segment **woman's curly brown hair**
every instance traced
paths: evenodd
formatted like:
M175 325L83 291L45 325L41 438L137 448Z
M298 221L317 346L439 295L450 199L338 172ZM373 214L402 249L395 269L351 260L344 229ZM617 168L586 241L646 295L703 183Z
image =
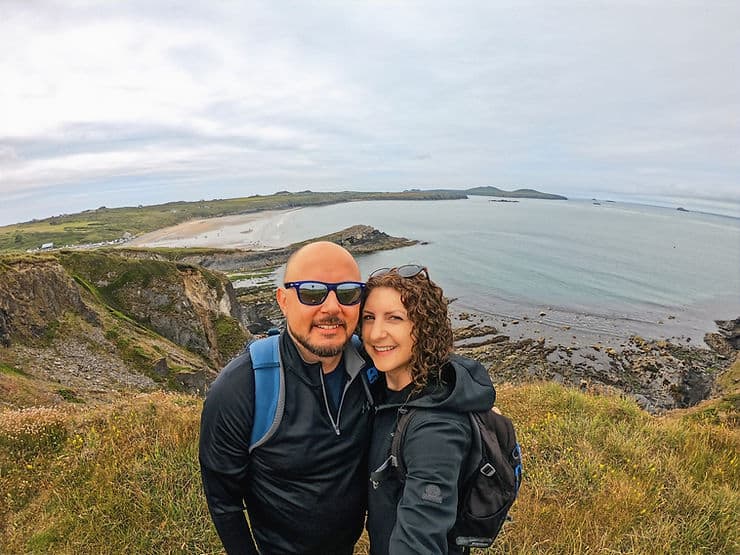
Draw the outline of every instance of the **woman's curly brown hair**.
M415 390L420 390L428 384L432 376L440 378L441 369L453 347L453 334L446 301L441 288L432 282L425 271L413 277L407 278L392 272L370 278L367 282L365 292L365 300L373 289L380 287L386 287L394 289L400 293L402 302L407 312L412 325L411 335L414 342L411 359L409 364L412 380L415 385ZM360 328L362 325L362 318L360 318Z

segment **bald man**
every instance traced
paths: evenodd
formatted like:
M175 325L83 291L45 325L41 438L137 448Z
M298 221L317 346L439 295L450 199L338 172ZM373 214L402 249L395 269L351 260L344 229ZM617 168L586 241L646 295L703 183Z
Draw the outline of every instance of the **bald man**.
M258 554L351 555L364 525L367 482L366 460L371 414L365 370L366 363L350 342L358 321L363 285L358 265L347 250L328 242L314 242L300 249L287 262L283 286L277 290L277 300L287 323L279 338L279 351L284 380L284 411L275 432L249 451L254 414L254 375L249 349L228 364L211 386L202 412L199 456L204 489L213 522L228 554Z

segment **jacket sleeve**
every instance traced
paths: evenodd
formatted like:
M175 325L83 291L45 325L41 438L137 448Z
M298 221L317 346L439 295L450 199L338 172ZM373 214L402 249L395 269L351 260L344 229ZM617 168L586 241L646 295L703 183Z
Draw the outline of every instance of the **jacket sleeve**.
M431 555L448 553L447 535L455 523L458 503L458 481L463 463L470 449L471 433L467 415L431 411L415 414L406 431L401 453L407 470L402 495L398 505L396 522L390 538L389 551L390 555L406 555L423 553Z
M244 497L248 478L249 440L253 417L253 397L254 385L249 358L246 353L236 358L223 369L210 388L202 410L199 445L199 458L202 480L208 508L217 531L228 555L258 554L244 512Z

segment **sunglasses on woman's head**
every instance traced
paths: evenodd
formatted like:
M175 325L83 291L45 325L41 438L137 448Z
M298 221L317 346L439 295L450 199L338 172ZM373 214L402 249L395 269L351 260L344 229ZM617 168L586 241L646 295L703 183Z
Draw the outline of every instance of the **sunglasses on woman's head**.
M429 279L428 271L426 267L414 264L407 264L398 267L390 268L381 268L374 271L370 274L370 278L376 277L391 273L395 273L401 277L406 278L412 278L418 275L422 274L422 277Z
M320 305L325 301L328 296L330 291L334 291L339 304L346 306L356 305L360 302L365 284L360 282L347 282L329 283L318 281L296 281L283 283L285 288L294 288L301 303L305 305L315 306Z

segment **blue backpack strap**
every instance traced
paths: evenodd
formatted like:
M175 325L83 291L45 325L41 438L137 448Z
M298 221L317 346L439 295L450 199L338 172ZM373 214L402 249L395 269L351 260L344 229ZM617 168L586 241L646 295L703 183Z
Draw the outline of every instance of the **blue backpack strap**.
M284 374L281 365L279 350L279 335L272 335L250 343L249 348L254 376L255 393L254 398L254 415L249 448L250 452L256 447L268 440L275 432L282 418L284 406Z

